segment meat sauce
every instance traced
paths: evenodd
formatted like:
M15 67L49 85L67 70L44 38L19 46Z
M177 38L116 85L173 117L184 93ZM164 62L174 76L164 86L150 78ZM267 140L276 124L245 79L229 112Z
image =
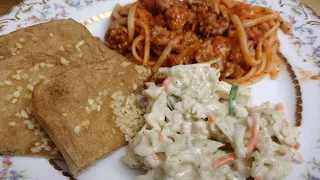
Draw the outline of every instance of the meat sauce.
M222 62L217 65L222 71L220 79L231 78L238 78L248 71L249 67L245 65L243 57L240 50L238 39L234 32L235 30L230 19L214 12L214 5L211 0L195 0L191 1L181 0L140 0L136 11L135 18L141 20L147 24L150 29L151 45L153 51L151 52L152 60L159 55L172 39L178 36L182 37L179 43L175 44L171 52L162 66L171 66L181 64L190 64L200 62L206 62L220 57ZM109 28L106 37L106 42L107 46L123 54L130 52L128 41L126 27L118 25ZM248 37L248 45L251 55L254 56L254 43L259 35ZM235 7L232 11L241 11L249 7L241 4ZM137 26L135 31L142 31Z

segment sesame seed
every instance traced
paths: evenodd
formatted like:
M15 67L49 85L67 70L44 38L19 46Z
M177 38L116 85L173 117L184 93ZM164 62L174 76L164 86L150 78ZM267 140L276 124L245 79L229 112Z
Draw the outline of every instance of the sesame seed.
M32 84L34 87L37 83L38 85L38 80L34 81L33 80Z
M15 47L11 48L10 49L11 53L14 54L15 54L15 53L17 50L17 48L13 48Z
M62 47L59 47L60 52L61 51L65 51L64 47L60 46Z
M52 148L50 146L46 146L45 149L47 151L51 151Z
M120 66L124 68L131 64L132 63L128 62L125 61L121 63Z
M0 56L0 59L4 59L4 56Z
M81 125L77 125L74 129L74 131L77 135L81 130Z
M132 86L132 89L135 90L137 89L137 84L134 83Z
M11 76L12 78L17 80L21 80L21 78L20 74L16 74Z
M12 102L12 104L14 104L18 102L18 99L13 99Z
M30 149L32 153L36 153L40 151L35 147L34 147Z
M33 145L38 146L40 145L40 142L37 142Z
M20 91L18 90L13 93L13 97L19 97L20 95Z
M47 146L43 144L40 145L41 148L45 148Z
M18 86L17 89L19 92L22 92L23 88L24 87Z
M62 115L66 117L67 116L69 115L66 113L62 113Z
M34 90L34 86L30 84L28 84L27 86L27 90L28 89L32 91Z
M120 83L120 86L123 86L124 84L125 83Z
M19 42L17 43L16 44L17 48L21 49L22 47L22 46Z
M30 114L32 113L32 106L31 105L27 107L26 110L27 113Z
M16 117L21 118L21 114L18 112L16 112L15 115Z
M81 121L81 126L86 127L84 128L88 128L88 127L90 123L90 121L88 120L83 120L85 121Z
M91 113L91 111L89 107L85 107L85 111L89 114Z
M29 120L25 120L24 119L23 124L30 124L32 122Z
M39 69L39 64L37 64L32 68L30 68L30 71L38 71Z
M94 102L94 100L92 99L88 99L89 106L90 104L91 106Z
M67 44L66 47L70 48L72 45L71 44Z
M45 68L46 67L46 63L43 62L39 64L40 68Z
M62 56L60 60L61 64L62 64L66 66L69 64L69 61L67 60L63 57Z
M20 117L27 118L29 117L26 111L25 110L21 110L20 115L22 116Z
M97 110L97 104L95 103L91 105L91 110Z
M8 126L13 126L11 127L16 126L16 122L12 121L11 120L8 124Z
M4 82L3 80L4 84L8 86L12 85L12 81L8 80L4 80Z
M54 64L46 64L47 69L48 68L50 68L54 67Z
M97 105L97 110L99 113L101 109L101 105Z
M52 37L53 37L53 34L52 33L48 34Z
M26 41L25 40L24 38L20 38L19 41L20 42L22 43Z
M21 77L24 79L27 79L29 76L27 74L23 74Z

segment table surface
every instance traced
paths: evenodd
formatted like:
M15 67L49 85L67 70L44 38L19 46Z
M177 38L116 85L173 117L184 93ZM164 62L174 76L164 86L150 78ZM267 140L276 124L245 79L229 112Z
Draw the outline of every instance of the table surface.
M21 0L0 0L0 15L1 15L7 12L8 9L12 6L18 3ZM301 0L301 2L305 3L307 5L312 8L316 11L319 16L320 14L320 0Z

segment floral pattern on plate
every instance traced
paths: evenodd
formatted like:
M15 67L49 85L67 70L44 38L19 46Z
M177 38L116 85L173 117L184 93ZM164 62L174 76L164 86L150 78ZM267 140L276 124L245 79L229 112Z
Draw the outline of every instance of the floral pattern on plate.
M13 8L10 14L0 17L0 34L6 34L12 31L36 24L58 19L73 18L80 22L84 22L92 17L97 17L97 21L102 20L96 15L111 11L113 7L118 1L114 0L42 0L23 0L21 3ZM303 68L313 73L319 73L320 63L320 36L319 32L320 24L320 19L312 10L301 3L297 0L244 0L245 2L272 8L280 13L284 18L293 28L293 33L288 37L289 41L297 47L298 54L302 57L303 62L298 62L307 65ZM311 180L320 180L320 130L316 135L319 139L311 144L308 150L312 151L312 158L305 159L305 163L301 167L305 168L304 173L299 178ZM0 180L19 179L33 179L34 174L23 168L14 166L14 160L17 157L3 156L0 159L2 163L0 170ZM102 5L109 8L105 10L96 10ZM36 163L47 166L50 166L47 161ZM131 0L120 0L120 3L126 4ZM295 72L299 72L297 68L294 66ZM307 69L309 64L311 68ZM50 169L54 171L54 167ZM100 22L92 22L96 23Z
M26 179L26 176L24 175L25 171L17 171L13 169L13 163L11 161L11 156L3 156L2 161L2 163L0 173L0 180L15 180Z

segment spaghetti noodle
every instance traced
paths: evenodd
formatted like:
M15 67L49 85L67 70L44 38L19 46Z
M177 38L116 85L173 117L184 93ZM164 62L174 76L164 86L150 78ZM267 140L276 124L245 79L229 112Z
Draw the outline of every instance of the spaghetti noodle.
M112 14L112 21L106 34L106 45L115 50L132 58L135 62L151 67L154 74L162 66L171 66L181 64L188 64L209 61L213 59L220 58L219 68L221 69L221 79L231 83L237 83L248 85L259 81L268 75L273 79L277 79L281 63L281 59L278 55L279 51L279 41L277 38L277 29L280 27L286 34L291 33L290 27L277 12L267 8L255 6L232 0L216 0L208 1L196 0L192 1L180 0L141 0L125 6L116 5Z

